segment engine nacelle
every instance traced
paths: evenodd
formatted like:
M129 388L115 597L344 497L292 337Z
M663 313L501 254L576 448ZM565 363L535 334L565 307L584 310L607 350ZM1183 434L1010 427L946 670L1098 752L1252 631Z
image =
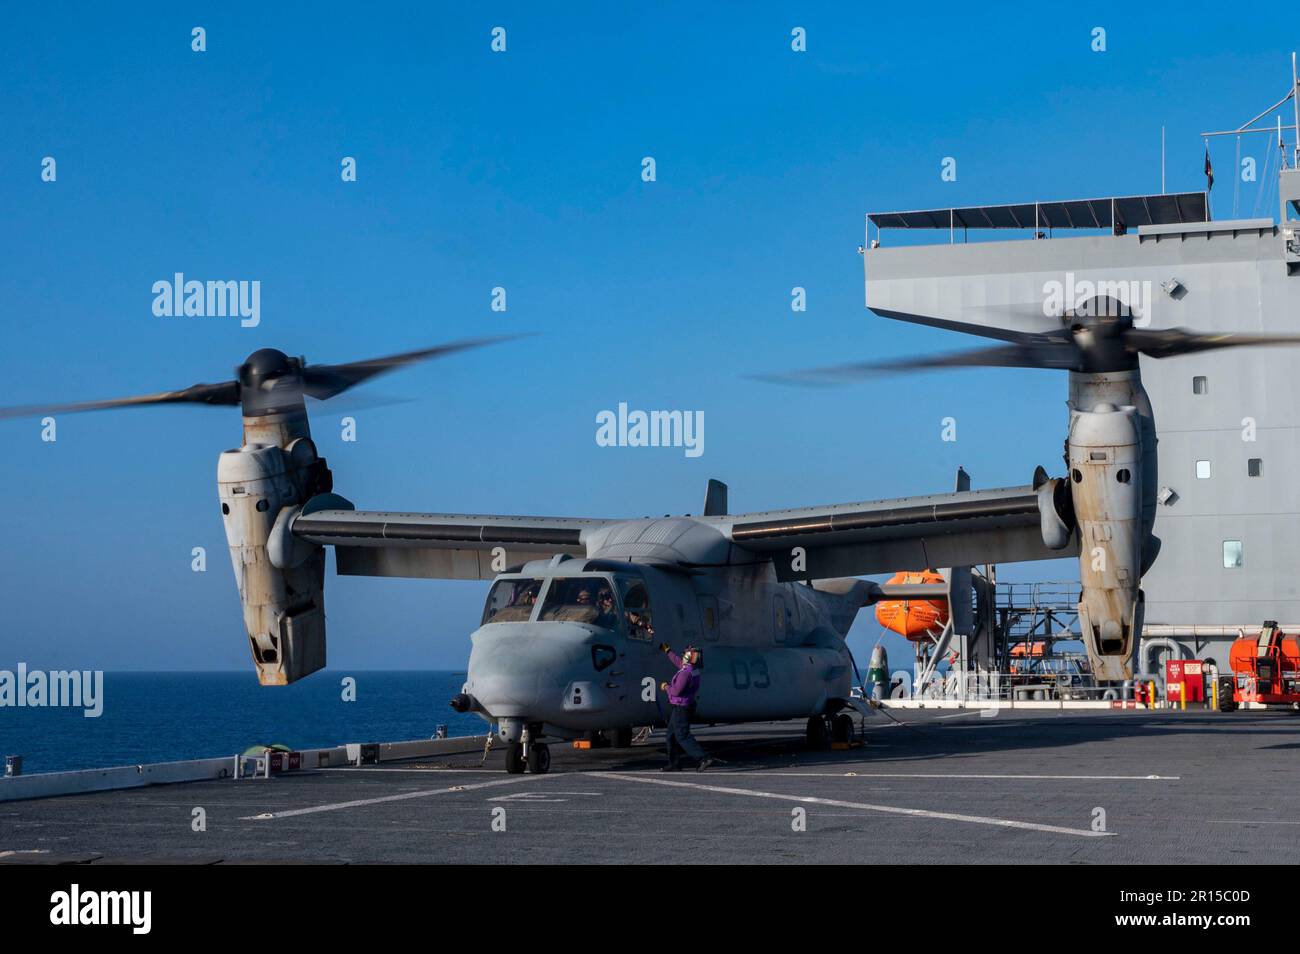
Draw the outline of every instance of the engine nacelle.
M270 444L252 443L221 454L218 465L218 484L220 503L252 654L262 685L286 685L322 668L326 665L324 598L325 550L294 541L289 531L290 520L307 497L319 489L328 489L328 474L309 437L297 437L284 448Z
M1078 607L1080 628L1097 680L1123 680L1131 678L1133 651L1143 623L1143 598L1139 586L1144 565L1145 532L1143 523L1141 423L1136 408L1100 403L1088 411L1076 411L1072 417L1068 443L1071 495L1080 543L1081 600Z

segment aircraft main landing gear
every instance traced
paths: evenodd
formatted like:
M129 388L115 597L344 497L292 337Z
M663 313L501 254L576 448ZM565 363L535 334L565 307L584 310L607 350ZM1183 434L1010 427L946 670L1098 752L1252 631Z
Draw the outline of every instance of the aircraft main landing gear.
M806 729L806 740L809 750L820 751L829 748L831 732L828 719L823 716L815 716L808 719Z
M855 739L855 727L852 717L846 713L841 713L833 717L831 728L831 737L833 742L839 744L852 744Z
M820 751L828 749L834 745L851 745L856 739L856 729L852 716L843 712L835 715L815 716L808 719L806 730L807 745L811 750Z

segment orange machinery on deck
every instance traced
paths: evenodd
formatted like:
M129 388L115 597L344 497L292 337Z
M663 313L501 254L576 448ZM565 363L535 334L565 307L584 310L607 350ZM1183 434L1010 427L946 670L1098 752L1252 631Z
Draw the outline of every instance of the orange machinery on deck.
M1300 704L1300 640L1281 631L1276 621L1265 621L1258 635L1239 638L1233 643L1230 653L1231 677L1224 677L1220 683L1220 708L1229 711L1245 701L1267 704ZM1223 684L1231 679L1231 702L1226 698L1228 687Z
M947 601L943 599L904 599L880 601L876 607L876 618L882 626L914 641L924 638L927 634L934 635L943 630L949 620L949 611ZM921 571L905 571L896 573L887 584L943 584L947 582L944 577L932 568Z

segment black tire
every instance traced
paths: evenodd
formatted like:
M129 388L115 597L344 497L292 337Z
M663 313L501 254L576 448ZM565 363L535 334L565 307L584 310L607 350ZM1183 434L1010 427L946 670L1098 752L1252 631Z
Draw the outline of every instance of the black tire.
M522 774L526 768L522 754L522 743L510 743L506 745L505 754L505 765L507 773L512 774Z
M1230 677L1221 677L1218 686L1218 707L1220 712L1226 713L1235 712L1238 706L1234 698L1234 680Z
M632 727L623 727L615 730L612 734L613 738L613 746L619 748L627 748L632 745L633 733Z
M815 751L827 749L829 742L829 736L826 718L820 716L814 716L808 720L806 730L806 741L809 748Z
M529 753L527 759L527 767L529 772L533 774L544 774L548 772L551 764L551 758L548 745L544 743L533 743L529 748Z
M831 737L835 743L850 744L854 741L855 733L855 727L852 717L844 712L835 716L833 720Z

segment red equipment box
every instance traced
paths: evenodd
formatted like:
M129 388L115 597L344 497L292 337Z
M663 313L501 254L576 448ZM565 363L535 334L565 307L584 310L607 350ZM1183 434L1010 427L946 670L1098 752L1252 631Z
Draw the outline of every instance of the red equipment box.
M1180 703L1184 700L1189 703L1203 703L1205 699L1205 684L1203 663L1198 660L1176 660L1168 659L1166 663L1166 697L1170 702Z

